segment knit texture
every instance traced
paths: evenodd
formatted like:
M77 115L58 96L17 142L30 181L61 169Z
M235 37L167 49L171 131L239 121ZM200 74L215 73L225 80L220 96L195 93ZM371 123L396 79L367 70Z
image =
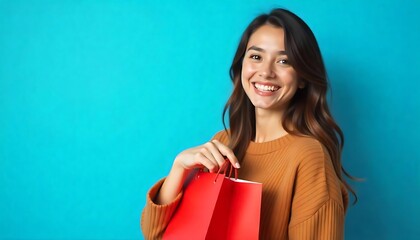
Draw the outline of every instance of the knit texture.
M330 158L324 146L312 138L292 135L288 134L278 139L262 143L250 142L239 171L239 178L262 183L263 188L260 227L260 239L343 239L344 233L344 220L348 199L347 191L336 175ZM146 205L142 215L141 226L145 239L161 239L163 233L182 197L182 193L171 203L167 205L156 205L153 201L164 180L161 180L151 188L147 195ZM222 131L216 134L214 138L226 144L228 143L228 135Z

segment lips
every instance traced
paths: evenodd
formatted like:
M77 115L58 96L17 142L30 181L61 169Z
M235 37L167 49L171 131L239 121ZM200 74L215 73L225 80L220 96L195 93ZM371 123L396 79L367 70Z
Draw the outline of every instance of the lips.
M253 84L256 89L263 92L274 92L280 89L280 87L275 85L269 84L255 83Z

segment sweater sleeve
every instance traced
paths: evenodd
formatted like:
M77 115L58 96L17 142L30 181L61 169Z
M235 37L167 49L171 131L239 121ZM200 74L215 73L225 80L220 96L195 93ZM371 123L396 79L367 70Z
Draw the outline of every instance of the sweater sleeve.
M153 201L160 189L165 179L162 179L153 186L149 191L146 196L146 204L143 210L141 220L141 228L145 239L148 240L161 239L166 228L170 220L180 201L182 196L182 192L175 198L173 202L165 205L158 205Z
M181 200L183 192L180 193L174 200L174 201L166 205L158 205L153 201L158 193L165 179L162 179L153 186L149 191L146 196L146 204L142 212L140 225L145 239L150 240L161 239L168 224L172 216L179 204ZM216 139L225 143L227 142L227 135L225 131L220 131L211 139Z
M344 222L345 210L343 202L343 195L340 181L336 175L330 158L326 150L318 143L302 151L302 160L299 164L296 175L289 228L289 239L297 239L301 240L310 239L334 240L339 239L343 239L344 231Z
M311 217L304 221L292 226L289 226L289 239L293 240L294 239L304 240L307 239L332 240L336 240L343 239L344 229L344 211L341 204L335 201L330 199L314 214Z

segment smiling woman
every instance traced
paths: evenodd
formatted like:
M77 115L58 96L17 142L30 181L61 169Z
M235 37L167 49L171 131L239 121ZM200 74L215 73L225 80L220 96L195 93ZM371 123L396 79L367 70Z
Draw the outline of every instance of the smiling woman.
M254 106L257 114L261 114L265 109L279 112L283 112L287 104L294 95L300 82L301 88L303 87L303 81L298 79L297 73L288 63L287 56L284 49L284 29L269 25L264 25L257 30L251 37L248 43L247 51L244 57L242 69L242 85L245 92Z
M347 174L341 166L341 154L343 143L343 134L331 115L326 101L327 81L325 68L317 42L311 30L298 16L284 9L274 9L268 14L261 15L252 21L243 34L232 64L230 73L234 86L234 90L225 107L223 114L229 113L230 128L216 134L211 141L199 146L185 150L176 157L168 176L153 186L148 195L146 205L142 215L141 226L146 239L160 239L174 212L182 199L183 185L195 168L205 168L212 172L217 172L227 158L234 167L240 168L239 178L263 183L260 229L259 239L342 239L344 232L344 219L348 201L348 190L353 191L344 180L343 173Z

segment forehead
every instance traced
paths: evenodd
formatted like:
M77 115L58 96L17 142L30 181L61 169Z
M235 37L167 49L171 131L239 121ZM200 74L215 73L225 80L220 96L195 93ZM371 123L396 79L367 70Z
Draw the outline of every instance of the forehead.
M282 28L273 26L271 25L263 25L254 32L251 36L248 42L247 47L248 48L252 46L257 46L266 50L284 50L284 31Z

